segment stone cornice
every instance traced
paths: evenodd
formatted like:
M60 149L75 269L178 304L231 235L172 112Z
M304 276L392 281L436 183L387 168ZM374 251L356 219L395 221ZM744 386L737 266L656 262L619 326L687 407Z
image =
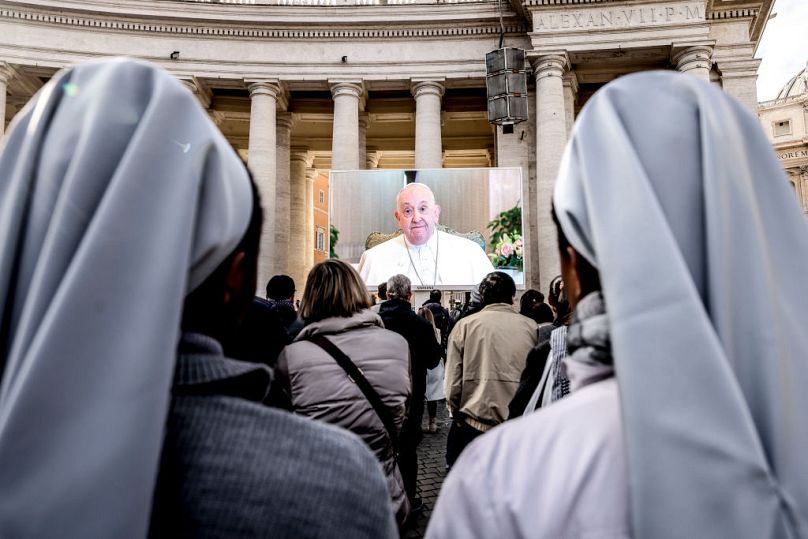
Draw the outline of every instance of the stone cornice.
M444 37L499 34L500 30L497 20L493 16L485 17L488 21L480 22L480 18L455 20L447 19L404 20L394 25L380 25L374 20L369 20L365 23L355 21L350 25L342 24L339 18L334 18L332 27L327 22L313 23L302 13L297 21L278 22L259 20L198 19L187 22L167 17L159 21L137 18L137 13L113 18L95 13L48 12L44 10L3 8L0 12L0 18L46 24L68 26L89 29L154 34L173 34L227 38L284 39L319 39L330 40L342 38L363 39ZM511 20L506 23L505 29L507 34L522 34L528 30L525 24Z
M706 18L710 20L735 19L742 18L748 18L757 16L759 10L752 8L748 8L744 9L736 9L718 10L707 13Z
M572 5L591 4L613 3L616 0L524 0L523 5L527 7L548 6Z

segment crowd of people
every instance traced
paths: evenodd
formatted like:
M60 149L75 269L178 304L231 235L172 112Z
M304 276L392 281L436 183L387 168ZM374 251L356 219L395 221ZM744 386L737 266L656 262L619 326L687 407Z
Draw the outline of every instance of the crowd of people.
M808 538L808 470L801 452L808 442L808 334L801 325L808 319L808 237L803 216L756 119L717 88L685 74L654 72L623 77L598 91L578 117L559 174L552 203L561 265L547 291L518 291L510 275L488 272L462 308L447 309L438 289L417 307L409 277L396 273L379 285L376 305L351 264L331 258L312 267L298 302L293 279L278 274L266 284L266 298L255 297L260 233L266 215L248 170L190 93L168 73L143 61L117 59L85 63L57 74L12 122L0 159L0 537L398 537L424 505L417 492L418 448L425 434L437 432L437 408L445 403L451 419L446 446L447 476L427 529L427 537Z

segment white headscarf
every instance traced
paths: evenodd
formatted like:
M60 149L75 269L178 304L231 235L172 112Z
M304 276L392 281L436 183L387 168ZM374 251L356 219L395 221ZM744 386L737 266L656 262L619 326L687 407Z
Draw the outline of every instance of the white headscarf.
M184 297L210 274L237 245L247 228L252 208L251 188L245 167L190 93L166 72L144 62L118 59L86 63L56 75L14 120L0 162L0 358L4 363L0 398L0 537L143 537L147 531L175 360Z
M561 225L572 246L599 269L609 320L627 442L633 535L645 538L756 538L808 536L808 335L808 228L788 183L756 118L716 87L686 75L658 71L624 77L604 87L581 112L564 156L553 200Z

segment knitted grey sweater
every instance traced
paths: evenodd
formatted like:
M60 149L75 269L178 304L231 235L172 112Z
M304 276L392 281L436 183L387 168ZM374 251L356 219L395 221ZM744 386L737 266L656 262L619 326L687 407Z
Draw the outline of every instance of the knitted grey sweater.
M249 537L298 538L319 537L374 538L397 537L390 499L379 463L361 440L347 431L267 407L260 403L269 388L270 376L267 367L226 359L217 341L201 335L184 334L177 365L171 406L154 500L150 536L155 537L211 537L244 538Z

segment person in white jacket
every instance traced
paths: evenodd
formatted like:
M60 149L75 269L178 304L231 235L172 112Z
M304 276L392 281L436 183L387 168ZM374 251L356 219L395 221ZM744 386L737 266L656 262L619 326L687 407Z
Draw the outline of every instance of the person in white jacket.
M365 283L371 285L399 274L406 275L415 286L460 285L476 285L494 269L484 250L473 241L441 231L437 229L441 209L429 187L421 183L409 183L396 196L396 209L394 213L402 234L384 242L364 252L358 266L359 273Z

